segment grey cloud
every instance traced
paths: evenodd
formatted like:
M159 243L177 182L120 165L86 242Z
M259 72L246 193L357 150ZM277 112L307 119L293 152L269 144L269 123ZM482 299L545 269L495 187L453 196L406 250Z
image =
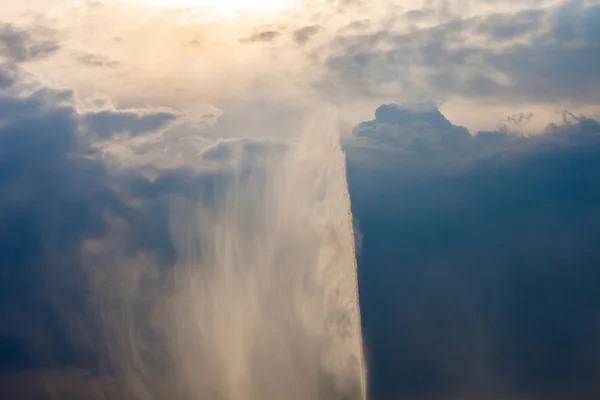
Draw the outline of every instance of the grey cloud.
M82 118L83 121L90 131L103 139L109 139L117 134L123 133L127 133L135 136L140 134L154 132L164 127L179 117L175 114L170 112L156 111L146 111L108 110L84 114Z
M271 42L281 36L281 32L274 30L265 30L267 31L262 31L254 34L249 37L249 38L244 40L244 41L251 42Z
M561 42L571 42L579 40L590 42L589 44L597 43L600 33L600 29L598 23L600 19L600 5L594 2L569 1L560 6L552 15L552 20L554 28L551 36Z
M118 67L120 63L109 58L105 56L95 54L85 53L78 54L74 54L73 56L76 60L85 65L93 67L105 67L114 68Z
M323 27L318 25L313 25L311 26L306 26L295 31L293 34L295 42L300 45L307 43L313 36L323 29Z
M370 19L366 18L364 19L356 20L351 22L342 29L342 31L353 31L358 32L363 31L367 29L372 25L372 21Z
M6 23L0 22L0 89L6 89L11 87L19 78L22 73L20 69L20 64L29 61L40 59L55 53L60 47L57 41L52 39L53 31L42 26L35 26L29 30L18 29L14 26Z
M30 32L17 29L13 25L0 23L0 54L7 56L10 62L19 63L44 57L57 51L60 46L55 40L43 39L37 37L33 37ZM47 33L45 30L41 33Z
M570 1L552 9L532 8L515 13L494 14L468 18L454 16L430 27L408 26L404 32L389 30L359 34L341 33L328 47L326 87L330 87L334 82L365 96L378 96L381 86L393 82L398 88L398 94L410 99L426 98L443 99L458 95L497 101L567 101L585 103L597 103L600 72L598 68L600 32L600 6L576 1Z
M488 53L484 55L485 62L506 73L514 81L511 85L498 91L500 95L510 96L507 92L511 91L513 96L536 99L563 99L596 102L600 99L597 94L597 89L600 85L598 64L595 60L600 58L599 47L595 44L600 41L600 33L583 25L576 35L566 37L564 33L558 34L563 29L560 25L555 24L549 35L529 45L515 46L504 52L496 53ZM600 24L600 5L587 9L580 9L578 17L586 15L586 19ZM578 24L578 19L574 17L571 24ZM560 15L560 9L555 16ZM558 35L562 40L556 40Z
M405 16L409 21L414 22L419 22L427 19L435 15L435 12L431 9L413 9L413 10L406 11Z
M533 10L522 11L514 15L500 14L491 15L487 17L475 28L477 33L492 37L498 40L509 40L538 30L543 22L543 18L546 13L542 10Z

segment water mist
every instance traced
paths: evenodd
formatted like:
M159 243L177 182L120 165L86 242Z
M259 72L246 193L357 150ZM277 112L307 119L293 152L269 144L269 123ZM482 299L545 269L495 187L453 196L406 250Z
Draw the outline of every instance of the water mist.
M94 270L93 304L100 324L102 349L108 356L108 364L139 399L230 400L365 400L366 389L358 299L354 238L344 159L334 115L316 117L300 135L254 159L250 166L237 168L210 198L173 198L171 202L171 235L179 256L176 265L168 269L152 268L143 260Z

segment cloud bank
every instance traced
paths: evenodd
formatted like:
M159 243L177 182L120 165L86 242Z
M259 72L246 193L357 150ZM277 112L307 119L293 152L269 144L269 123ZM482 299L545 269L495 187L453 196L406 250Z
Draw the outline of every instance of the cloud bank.
M371 371L372 389L377 398L408 396L511 396L527 394L551 399L556 397L593 398L599 366L600 337L597 324L600 301L598 264L600 180L600 122L581 116L565 115L563 124L549 125L545 131L532 137L500 129L471 135L463 128L452 124L436 109L425 105L407 106L383 105L377 110L375 120L358 125L353 136L346 140L349 180L354 215L358 220L363 239L359 268L363 318Z

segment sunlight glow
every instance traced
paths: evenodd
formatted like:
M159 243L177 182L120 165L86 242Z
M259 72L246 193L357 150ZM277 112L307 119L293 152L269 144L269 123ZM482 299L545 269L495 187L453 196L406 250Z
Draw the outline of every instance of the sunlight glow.
M230 15L234 15L242 13L275 13L299 9L302 6L303 0L146 0L146 2L151 2L161 6L174 7L195 7L219 14Z

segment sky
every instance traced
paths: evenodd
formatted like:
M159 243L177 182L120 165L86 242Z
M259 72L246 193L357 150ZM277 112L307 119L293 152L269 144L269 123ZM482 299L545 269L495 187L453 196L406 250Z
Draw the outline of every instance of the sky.
M372 395L375 399L472 397L520 394L541 399L593 399L600 370L600 61L600 2L591 0L371 0L340 0L236 3L203 1L119 0L91 1L33 0L0 4L0 370L88 363L85 355L75 355L65 339L65 316L57 314L55 305L77 302L86 294L72 284L90 257L111 257L113 253L149 257L168 267L178 258L168 230L168 197L174 195L209 198L227 178L229 170L250 165L260 150L293 134L318 110L335 107L347 160L348 182L357 234L361 311Z

